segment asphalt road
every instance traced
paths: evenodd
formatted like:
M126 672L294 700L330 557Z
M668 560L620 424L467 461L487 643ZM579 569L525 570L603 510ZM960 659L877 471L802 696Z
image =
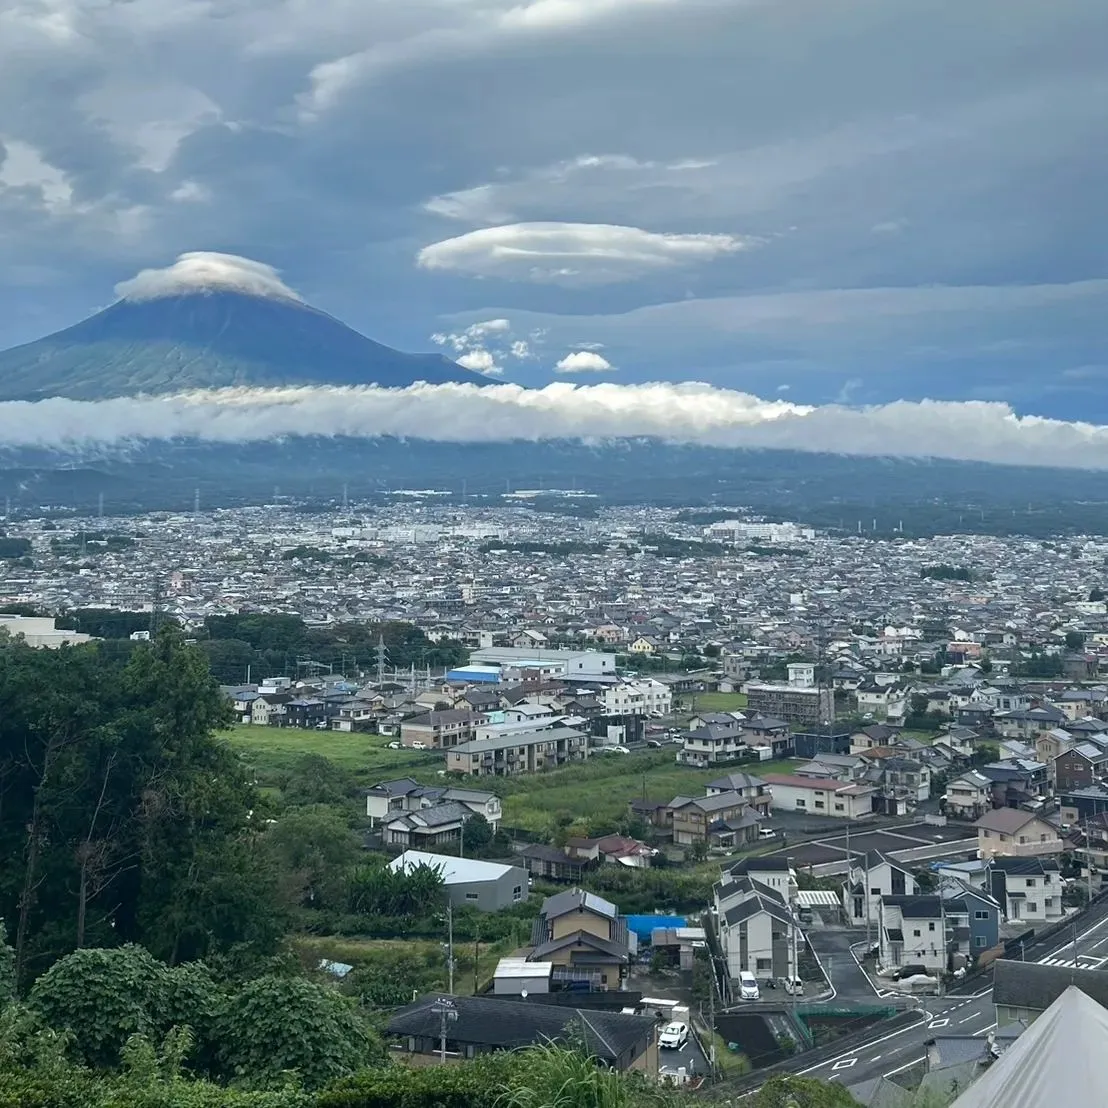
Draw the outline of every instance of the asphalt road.
M927 1042L937 1035L984 1036L997 1025L991 985L983 978L981 990L971 994L919 998L920 1010L918 1023L894 1032L883 1034L878 1026L871 1041L815 1065L805 1067L803 1056L797 1058L795 1072L853 1085L881 1076L888 1077L925 1062ZM1096 968L1108 961L1108 906L1102 905L1091 914L1077 918L1076 962L1081 968ZM1075 943L1055 937L1050 943L1030 944L1024 952L1026 960L1050 965L1074 965ZM850 932L814 931L808 937L828 945L831 936L846 935ZM870 987L869 997L876 995ZM841 960L832 955L834 963Z
M865 930L861 928L842 928L830 929L814 927L805 932L809 945L819 961L835 992L833 1001L859 1001L876 999L876 991L868 977L861 969L851 950L852 945L865 942Z

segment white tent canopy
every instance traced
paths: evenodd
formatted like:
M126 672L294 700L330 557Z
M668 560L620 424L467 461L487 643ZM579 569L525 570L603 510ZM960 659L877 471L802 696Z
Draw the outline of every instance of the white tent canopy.
M953 1103L952 1108L1055 1108L1059 1105L1108 1105L1108 1011L1071 984L990 1068Z

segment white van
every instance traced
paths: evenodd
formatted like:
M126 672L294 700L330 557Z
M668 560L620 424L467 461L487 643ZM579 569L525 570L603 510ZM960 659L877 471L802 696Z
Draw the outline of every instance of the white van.
M748 971L741 971L739 976L740 996L741 1000L760 1000L760 990L756 979L753 974Z
M775 839L777 836L776 830L771 828L761 828L758 833L758 837L760 841Z

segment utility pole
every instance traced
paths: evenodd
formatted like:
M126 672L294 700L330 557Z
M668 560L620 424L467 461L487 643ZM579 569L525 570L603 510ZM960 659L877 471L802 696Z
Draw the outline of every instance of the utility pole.
M867 942L866 951L867 957L872 947L871 913L869 863L869 852L867 851L865 855L865 897L866 919L866 936Z
M480 940L479 929L479 921L475 926L474 968L473 969L473 994L475 997L478 993L479 977Z
M453 936L453 908L452 903L448 902L447 909L448 943L447 941L448 952L447 956L448 960L448 991L450 995L454 995L454 970L455 966Z
M102 491L98 495L98 518L103 518L104 514L104 495Z
M447 1027L449 1022L457 1021L458 1013L455 1002L448 997L440 997L433 1004L431 1010L440 1016L440 1062L445 1065L446 1059Z
M1085 861L1086 875L1087 906L1091 904L1093 898L1092 887L1092 866L1091 843L1088 818L1087 816L1085 821L1086 851L1086 857Z
M714 953L709 949L710 980L709 985L709 1068L711 1079L715 1081L716 1071L715 1015L715 993L717 982L716 966Z

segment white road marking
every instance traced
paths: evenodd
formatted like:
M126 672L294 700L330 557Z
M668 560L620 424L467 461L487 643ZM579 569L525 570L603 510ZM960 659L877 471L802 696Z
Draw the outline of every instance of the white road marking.
M959 1025L974 1021L985 1017L988 1013L981 1011L970 1015L958 1021Z
M910 1031L919 1031L923 1021L917 1021L911 1024L872 1041L867 1046L871 1048ZM801 1075L824 1068L836 1060L840 1060L848 1055L841 1055L836 1059L829 1059L796 1072Z
M835 1070L841 1070L853 1067L857 1063L858 1059L856 1056L838 1061L832 1068Z
M912 1060L881 1075L886 1078L890 1077L914 1066L922 1063L926 1061L926 1057L924 1056Z
M933 1019L927 1029L941 1028L947 1026L950 1022L949 1018Z

